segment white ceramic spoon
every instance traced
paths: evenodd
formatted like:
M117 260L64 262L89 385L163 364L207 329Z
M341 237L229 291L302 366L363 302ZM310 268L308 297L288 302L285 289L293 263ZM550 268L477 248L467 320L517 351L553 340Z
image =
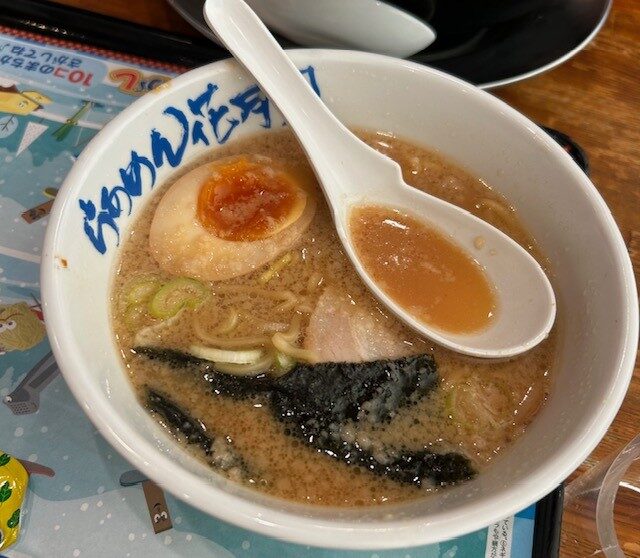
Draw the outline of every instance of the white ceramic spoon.
M527 351L546 338L554 322L556 305L553 291L548 279L539 265L528 252L502 232L466 211L411 187L404 183L399 165L362 142L336 119L308 84L257 16L243 0L206 0L204 8L204 16L210 27L234 56L255 78L263 90L280 110L300 142L319 180L332 211L338 235L355 268L369 289L398 317L422 335L459 353L486 358L505 358ZM386 205L419 217L429 226L438 230L467 252L483 267L490 282L495 286L498 300L498 311L490 326L478 332L462 334L451 333L426 325L412 316L383 292L364 270L355 252L348 230L348 218L351 207L364 204ZM479 237L484 238L484 247L480 250L474 248L474 240Z

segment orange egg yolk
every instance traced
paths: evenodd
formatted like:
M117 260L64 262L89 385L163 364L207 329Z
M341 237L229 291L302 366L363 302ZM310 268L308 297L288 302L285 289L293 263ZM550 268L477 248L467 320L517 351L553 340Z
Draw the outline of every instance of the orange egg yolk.
M217 166L211 176L201 187L197 203L197 217L203 227L220 238L231 241L254 241L269 237L290 224L294 213L301 213L301 206L304 207L305 195L297 186L293 178L284 171L245 157L241 157Z

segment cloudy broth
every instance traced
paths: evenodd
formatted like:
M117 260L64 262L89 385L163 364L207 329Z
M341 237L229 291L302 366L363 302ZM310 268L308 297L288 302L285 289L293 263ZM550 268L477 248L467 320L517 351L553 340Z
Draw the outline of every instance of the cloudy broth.
M131 310L131 282L150 276L164 282L173 279L158 265L149 248L150 224L163 193L180 175L209 160L245 153L271 157L310 174L304 154L289 131L258 135L222 146L174 177L156 192L123 240L112 293L113 331L130 379L143 405L148 406L150 390L167 395L175 405L193 418L214 441L210 451L179 433L157 412L152 415L197 457L230 478L271 495L300 502L334 506L363 506L408 500L442 489L437 482L407 483L345 463L292 435L289 427L273 416L269 399L258 395L236 399L213 393L207 379L189 369L178 369L167 362L143 358L131 350L143 343L184 352L204 339L236 340L248 349L267 346L273 334L286 334L296 322L300 351L313 351L319 361L389 359L422 354L433 355L437 368L437 383L426 395L394 411L392 419L377 422L354 420L341 426L340 438L359 445L381 462L402 451L455 452L465 457L479 474L522 433L547 399L555 350L555 333L530 352L508 362L488 362L458 355L422 339L379 306L352 268L335 233L329 211L316 184L317 207L312 222L294 246L280 259L242 276L215 282L201 281L210 293L198 307L187 308L162 324L157 318ZM360 138L400 163L406 183L464 208L506 232L544 264L543 259L506 200L481 181L437 153L388 134L359 132ZM234 323L227 322L232 315L238 316Z

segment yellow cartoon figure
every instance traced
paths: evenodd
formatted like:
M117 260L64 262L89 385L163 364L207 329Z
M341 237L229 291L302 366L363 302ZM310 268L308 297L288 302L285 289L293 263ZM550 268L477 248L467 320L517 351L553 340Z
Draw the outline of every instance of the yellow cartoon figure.
M21 507L22 507L28 484L28 473L21 463L16 459L0 450L0 550L4 550L13 544L19 536Z
M0 112L18 115L27 115L44 105L51 103L52 99L45 95L36 91L28 91L20 92L14 84L9 86L2 86L0 83Z
M43 324L35 310L30 307L25 301L8 306L4 306L0 305L0 354L14 350L23 351L30 349L42 341L45 336L45 329Z

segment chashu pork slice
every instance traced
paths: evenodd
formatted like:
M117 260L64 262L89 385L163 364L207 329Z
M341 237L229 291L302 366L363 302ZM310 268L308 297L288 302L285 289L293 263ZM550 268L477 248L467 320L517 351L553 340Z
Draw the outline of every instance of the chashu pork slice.
M317 354L321 362L351 362L370 361L382 359L394 359L414 354L418 351L406 338L392 319L377 311L371 312L371 308L354 302L349 296L332 287L327 287L320 297L310 319L304 342L305 348L312 350Z

